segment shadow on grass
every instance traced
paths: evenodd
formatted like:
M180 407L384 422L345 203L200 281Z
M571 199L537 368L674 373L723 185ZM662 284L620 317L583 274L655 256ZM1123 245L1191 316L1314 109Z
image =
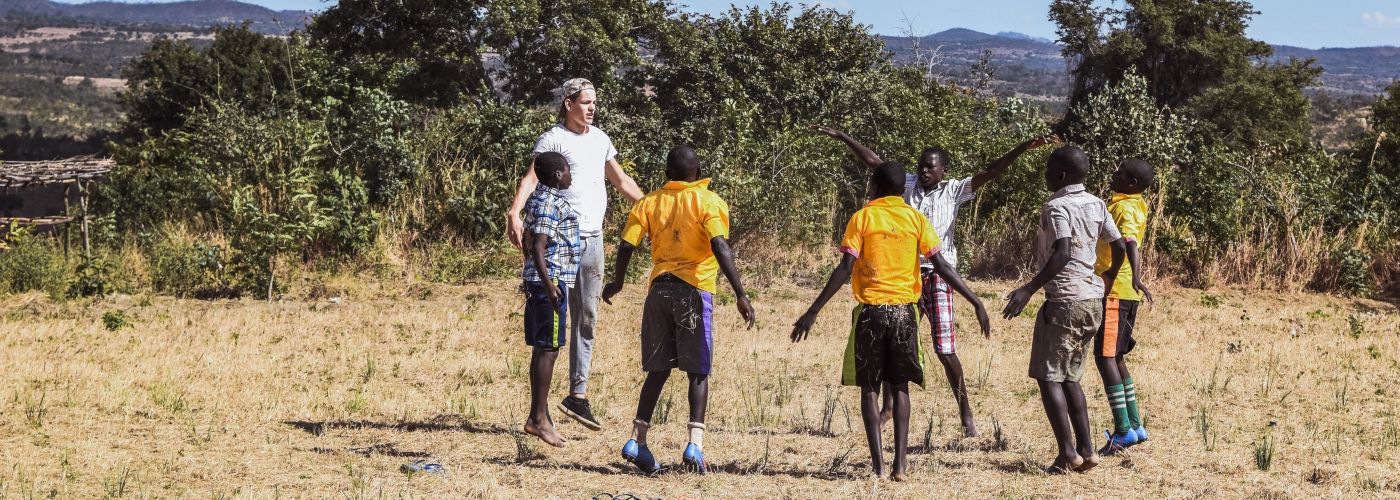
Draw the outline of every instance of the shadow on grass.
M455 415L440 415L424 421L402 421L390 422L366 420L304 421L290 420L281 422L316 436L324 435L326 431L334 429L346 429L359 430L363 429L390 430L405 432L457 432L503 434L509 433L510 429L494 424L477 424Z
M579 471L602 475L624 475L637 474L631 466L617 461L607 465L583 464L552 462L539 459L519 461L514 457L494 457L485 459L485 462L506 467L519 466L541 470L570 470Z
M381 443L365 447L340 449L316 447L311 449L312 452L323 454L337 454L343 452L356 454L368 457L374 455L404 458L427 458L431 456L428 452L399 450L394 443Z

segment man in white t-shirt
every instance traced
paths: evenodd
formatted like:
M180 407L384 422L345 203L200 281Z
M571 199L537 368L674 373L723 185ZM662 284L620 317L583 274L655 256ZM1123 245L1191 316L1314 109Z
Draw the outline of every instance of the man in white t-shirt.
M960 205L974 199L980 187L1004 174L1024 152L1052 142L1053 138L1037 137L1019 145L989 165L986 169L970 178L944 180L952 159L948 151L935 147L927 148L921 153L915 173L905 173L904 200L929 219L942 244L942 254L948 263L956 268L958 256L954 235L954 224ZM923 280L923 292L919 302L920 309L930 322L935 353L943 366L958 405L965 435L971 437L978 435L966 392L962 367L957 355L953 315L953 289L934 271L932 263L920 257L920 270ZM815 131L842 141L852 149L862 164L872 170L884 162L879 156L844 132L830 127L816 126ZM890 419L891 395L886 390L883 421Z
M597 105L597 96L593 84L586 79L576 78L565 82L560 91L559 122L539 137L531 153L558 152L567 160L573 181L570 188L562 191L563 196L577 212L582 255L576 284L568 293L571 337L567 343L570 349L570 393L559 405L561 411L593 430L601 430L601 424L593 414L586 393L592 355L598 302L602 292L604 263L602 231L608 200L605 185L609 182L632 203L645 195L635 181L627 175L616 160L617 151L604 131L592 125ZM506 215L510 242L518 248L522 248L522 224L520 212L538 183L532 162L520 183L510 208Z

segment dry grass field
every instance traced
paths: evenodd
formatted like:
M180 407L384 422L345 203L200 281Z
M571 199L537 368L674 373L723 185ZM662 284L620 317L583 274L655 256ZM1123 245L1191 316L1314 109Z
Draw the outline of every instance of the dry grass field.
M1162 288L1156 306L1141 313L1138 350L1131 359L1152 440L1084 475L1049 476L1039 471L1053 456L1053 443L1032 381L1025 376L1032 312L1011 321L995 320L992 340L963 335L960 348L983 438L960 439L954 405L937 368L928 387L913 394L912 483L871 480L854 389L837 386L851 298L845 291L823 313L810 341L794 346L787 341L788 326L817 291L791 288L756 288L759 327L745 332L728 300L718 311L717 354L706 447L717 474L640 477L620 458L640 382L637 333L643 287L633 285L602 313L591 398L608 426L593 433L555 413L570 446L555 450L517 432L525 412L528 350L520 342L521 303L513 281L453 287L375 285L338 300L194 301L142 296L57 304L35 294L0 299L0 497L432 498L449 497L582 497L629 492L641 497L1074 497L1083 496L1308 498L1400 496L1400 316L1391 304L1326 296ZM680 378L673 378L650 439L660 459L676 464L685 441L686 402ZM1086 382L1096 432L1109 425L1110 415L1092 367ZM426 457L446 465L447 474L404 474L399 465ZM999 311L1010 283L978 282L973 285ZM564 360L555 378L555 400L563 396ZM960 304L962 331L971 332L970 311Z

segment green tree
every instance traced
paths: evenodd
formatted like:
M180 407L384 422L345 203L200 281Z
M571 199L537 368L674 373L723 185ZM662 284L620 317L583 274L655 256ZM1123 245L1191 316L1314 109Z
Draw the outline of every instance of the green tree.
M325 50L336 64L350 68L358 85L389 90L394 96L414 103L442 107L455 105L469 99L489 97L492 86L483 57L484 40L487 35L485 20L486 10L503 8L502 3L477 0L454 1L426 0L344 0L336 3L317 16L306 29L317 45Z
M303 43L296 37L286 40L255 33L245 25L216 28L213 42L206 49L197 48L187 40L178 41L163 37L155 41L143 55L125 67L122 73L127 82L126 90L118 97L127 116L126 128L129 133L157 134L180 127L191 114L213 102L234 103L243 108L256 111L289 106L297 102L295 70L292 64L291 45Z
M1259 62L1274 52L1266 43L1248 38L1245 32L1251 18L1259 13L1245 0L1125 0L1122 7L1096 7L1092 0L1055 0L1050 7L1050 19L1056 23L1063 54L1074 64L1071 109L1132 71L1146 78L1148 92L1158 104L1189 113L1216 128L1218 135L1236 145L1257 146L1261 141L1306 140L1309 132L1307 99L1302 95L1302 89L1313 84L1322 71L1311 60L1272 65ZM1072 123L1080 118L1070 112L1065 122Z

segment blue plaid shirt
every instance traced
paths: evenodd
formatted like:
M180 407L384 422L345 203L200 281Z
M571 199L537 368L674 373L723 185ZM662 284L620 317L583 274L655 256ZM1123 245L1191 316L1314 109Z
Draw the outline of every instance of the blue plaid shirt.
M576 284L581 252L578 215L565 199L560 191L540 183L530 196L524 208L523 223L527 234L548 236L549 240L545 257L548 272L553 279L571 285ZM528 243L525 247L525 261L521 277L528 282L543 282L533 262L533 245Z

